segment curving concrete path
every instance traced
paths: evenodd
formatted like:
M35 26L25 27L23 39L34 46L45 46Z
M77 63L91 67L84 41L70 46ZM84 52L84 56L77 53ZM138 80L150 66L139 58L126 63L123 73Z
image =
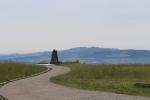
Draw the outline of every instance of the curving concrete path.
M70 71L69 68L65 67L61 67L52 65L48 65L46 66L52 68L52 70L44 74L37 76L29 78L16 81L8 84L0 88L0 94L4 96L10 100L150 100L150 98L148 97L134 96L118 94L101 92L88 91L71 88L58 85L54 84L48 80L50 79L48 78L63 74L67 73Z

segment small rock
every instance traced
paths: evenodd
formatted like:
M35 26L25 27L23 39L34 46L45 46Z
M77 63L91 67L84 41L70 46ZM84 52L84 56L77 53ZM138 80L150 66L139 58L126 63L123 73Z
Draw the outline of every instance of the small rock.
M141 88L150 88L150 84L144 83L135 83L134 86Z

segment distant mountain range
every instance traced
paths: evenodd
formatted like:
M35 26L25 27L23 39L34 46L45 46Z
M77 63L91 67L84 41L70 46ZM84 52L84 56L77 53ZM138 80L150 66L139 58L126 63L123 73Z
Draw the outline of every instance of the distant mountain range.
M91 47L90 48L86 47L77 47L79 48L75 48L59 51L58 52L59 58L61 61L74 60L78 60L83 63L101 63L112 64L129 63L137 63L146 64L150 64L150 51L146 50L132 50L134 49L123 50L111 48L107 48ZM3 61L16 61L20 62L35 63L42 61L50 62L51 52L49 51L43 51L45 52L40 52L25 54L18 54L4 55L0 55L0 60Z

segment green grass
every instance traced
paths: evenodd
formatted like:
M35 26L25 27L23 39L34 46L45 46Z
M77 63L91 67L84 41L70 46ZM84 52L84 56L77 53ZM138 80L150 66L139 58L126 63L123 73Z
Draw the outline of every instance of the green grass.
M69 66L67 67L71 68L71 72L65 75L60 76L52 78L52 80L53 82L71 87L83 89L94 90L99 91L112 92L122 94L139 95L146 96L150 96L150 89L139 88L134 86L135 83L150 83L150 65L134 64L111 65L107 65L103 64L99 65L85 64L66 64L63 66Z
M43 71L47 69L45 67L35 66L37 65L26 64L11 62L0 62L0 83L3 82L17 78L23 77L25 76L29 76Z

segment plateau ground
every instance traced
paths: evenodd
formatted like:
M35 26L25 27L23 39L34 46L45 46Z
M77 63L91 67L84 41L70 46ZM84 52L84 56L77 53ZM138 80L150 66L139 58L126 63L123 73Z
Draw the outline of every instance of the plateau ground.
M47 69L48 68L37 66L38 65L26 64L11 62L0 62L0 83L3 82L11 80L17 78L28 76L41 72Z
M134 84L137 83L150 83L150 65L142 64L120 64L116 65L106 64L66 64L63 66L69 66L67 67L71 68L71 72L65 75L59 76L56 77L52 79L53 82L59 84L65 85L71 87L83 89L94 90L99 91L112 92L122 94L139 95L146 96L150 96L150 89L135 87Z

